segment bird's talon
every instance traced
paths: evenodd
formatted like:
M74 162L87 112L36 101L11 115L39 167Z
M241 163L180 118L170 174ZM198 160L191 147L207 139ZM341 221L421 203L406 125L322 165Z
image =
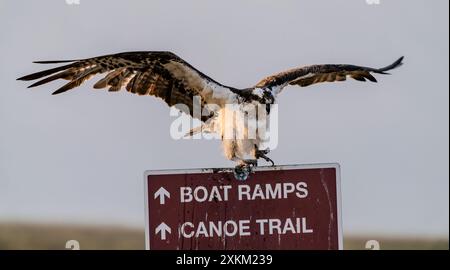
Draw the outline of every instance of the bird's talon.
M245 163L246 164L241 164L236 166L234 170L234 175L236 179L240 181L244 181L247 180L248 177L251 172L251 167L250 165Z
M258 150L256 156L258 157L256 158L261 158L265 160L267 162L271 163L271 166L274 167L275 165L274 161L270 159L270 158L265 155L270 152L267 150Z

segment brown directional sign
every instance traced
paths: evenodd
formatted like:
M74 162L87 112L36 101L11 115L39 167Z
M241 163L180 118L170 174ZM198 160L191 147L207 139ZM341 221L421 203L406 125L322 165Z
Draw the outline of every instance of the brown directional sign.
M335 164L318 164L269 167L257 167L245 182L236 180L232 169L209 169L162 171L146 171L145 176L146 206L146 248L154 250L278 250L307 249L342 249L342 230L341 223L339 166Z

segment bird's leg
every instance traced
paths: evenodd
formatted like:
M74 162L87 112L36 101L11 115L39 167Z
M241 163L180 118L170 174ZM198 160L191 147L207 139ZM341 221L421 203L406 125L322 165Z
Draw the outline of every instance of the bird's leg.
M265 160L266 161L271 163L271 166L275 166L274 162L268 157L267 156L268 152L269 154L269 150L267 149L265 150L257 150L255 151L255 155L257 159L261 158Z

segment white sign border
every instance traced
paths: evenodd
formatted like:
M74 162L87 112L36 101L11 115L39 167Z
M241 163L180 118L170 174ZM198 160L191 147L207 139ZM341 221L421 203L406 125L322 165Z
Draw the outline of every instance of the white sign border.
M342 204L341 181L341 168L339 163L318 163L316 164L304 164L290 165L268 166L255 167L253 171L266 171L281 170L304 169L323 169L334 168L336 171L336 181L337 215L338 237L338 249L343 251L343 235L342 212ZM145 249L150 251L150 240L149 217L149 211L148 176L153 175L180 174L207 173L212 173L217 170L221 172L233 172L234 168L206 168L204 169L179 169L157 170L146 170L144 173L144 179L145 223Z

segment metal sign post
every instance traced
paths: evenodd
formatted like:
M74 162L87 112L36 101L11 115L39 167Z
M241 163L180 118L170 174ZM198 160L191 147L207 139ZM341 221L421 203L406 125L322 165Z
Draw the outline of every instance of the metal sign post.
M309 249L342 249L342 231L340 185L340 172L338 164L318 164L266 167L256 167L245 182L235 180L233 169L203 169L160 171L149 171L145 172L146 226L146 248L154 250L286 250Z

